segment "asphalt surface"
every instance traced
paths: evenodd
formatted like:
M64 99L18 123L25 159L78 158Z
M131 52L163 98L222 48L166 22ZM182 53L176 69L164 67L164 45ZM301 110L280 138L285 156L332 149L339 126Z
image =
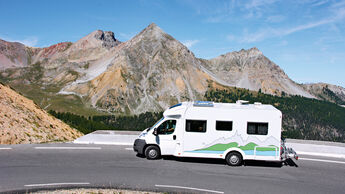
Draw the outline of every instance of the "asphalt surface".
M189 158L181 160L173 157L152 161L136 156L130 146L79 145L73 144L38 144L36 145L13 145L0 147L0 192L8 193L33 191L39 189L49 189L77 187L98 187L131 189L149 191L155 191L185 193L345 193L345 159L320 157L300 156L303 160L299 160L289 165L280 166L275 163L259 162L248 162L242 167L229 167L221 160L193 159ZM12 149L3 149L8 147Z

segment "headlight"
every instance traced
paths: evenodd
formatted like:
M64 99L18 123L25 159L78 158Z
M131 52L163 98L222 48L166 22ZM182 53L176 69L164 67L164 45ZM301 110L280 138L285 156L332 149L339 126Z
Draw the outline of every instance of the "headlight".
M139 138L144 137L145 137L147 133L146 132L142 132L139 136Z

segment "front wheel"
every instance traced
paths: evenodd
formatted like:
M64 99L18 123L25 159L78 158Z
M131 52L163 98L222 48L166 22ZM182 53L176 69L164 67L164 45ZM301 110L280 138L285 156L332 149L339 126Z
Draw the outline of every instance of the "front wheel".
M236 152L230 152L226 157L225 159L227 164L231 166L239 166L242 164L243 158L242 160L242 155L240 153Z
M160 151L158 147L154 146L148 146L145 151L145 155L147 159L152 160L158 159L160 156Z

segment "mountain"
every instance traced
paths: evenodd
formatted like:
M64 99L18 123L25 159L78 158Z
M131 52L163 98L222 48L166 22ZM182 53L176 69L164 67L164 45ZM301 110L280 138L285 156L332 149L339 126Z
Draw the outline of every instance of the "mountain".
M34 143L52 142L61 141L70 141L82 135L82 134L61 121L50 115L39 107L32 101L22 96L7 86L0 84L0 130L1 134L0 139L0 144L11 144Z
M312 84L304 84L301 86L310 93L320 99L329 101L341 105L345 105L345 88L343 88L343 87L325 83L316 83Z
M105 32L98 30L91 33L78 41L74 43L68 42L59 43L46 48L39 48L27 47L19 43L1 42L0 48L6 47L5 43L11 45L20 45L21 51L23 51L30 61L29 65L22 64L21 67L17 68L7 65L6 61L11 60L11 55L0 62L0 80L10 85L20 91L23 95L32 99L39 105L43 107L59 111L71 111L80 114L88 115L100 113L96 109L90 106L87 101L80 96L75 94L67 95L61 91L64 86L82 77L86 79L92 78L105 70L108 64L109 58L112 58L109 51L122 43L115 38L113 32ZM12 55L17 57L20 53L12 51Z
M14 42L8 42L0 39L0 70L4 70L10 68L15 68L24 67L28 65L30 65L30 58L28 50L28 47L20 43Z
M129 41L123 42L118 41L112 32L98 30L91 33L74 43L64 42L44 48L36 48L28 47L19 43L0 41L0 80L10 85L46 109L50 109L62 112L71 112L85 116L101 114L136 114L161 111L175 103L188 100L203 100L206 91L211 87L216 88L222 88L223 86L244 88L274 95L300 95L305 97L331 100L331 98L323 98L315 91L304 85L298 84L291 80L278 65L269 60L263 53L256 48L235 52L231 52L209 60L196 58L188 48L161 29L156 24L152 23ZM335 96L341 98L342 93L334 92Z
M261 90L264 93L276 95L280 95L283 93L294 95L299 95L310 98L314 98L315 97L288 77L281 68L264 56L263 53L255 47L248 50L243 50L236 52L231 52L220 56L210 60L205 63L207 69L227 83L230 86L249 89L255 91Z
M200 69L201 62L182 44L169 35L165 33L155 24L151 24L131 40L122 44L120 49L115 49L110 51L112 56L105 64L104 72L90 76L78 79L65 87L61 92L76 93L88 99L91 105L103 110L118 113L140 113L148 111L159 111L171 105L184 100L189 100L200 99L206 90L208 85L207 80L211 78Z

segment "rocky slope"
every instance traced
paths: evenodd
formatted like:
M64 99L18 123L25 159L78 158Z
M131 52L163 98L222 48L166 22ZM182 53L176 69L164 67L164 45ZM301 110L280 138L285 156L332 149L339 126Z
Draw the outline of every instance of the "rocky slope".
M34 143L38 143L58 141L70 141L82 135L81 133L76 130L71 128L66 124L50 115L39 107L32 101L22 96L7 86L0 84L0 144L11 144Z
M207 80L211 78L204 72L200 68L201 63L186 47L169 35L165 33L155 24L151 24L131 40L122 44L120 49L115 49L110 52L112 57L107 64L106 70L92 79L83 77L68 85L62 90L65 92L76 93L89 99L92 106L96 106L100 109L113 112L122 113L140 113L148 111L158 111L182 100L189 100L200 99L207 88Z
M310 98L321 98L317 93L307 87L294 82L275 64L266 57L256 48L228 53L210 60L199 59L185 46L163 31L155 24L151 24L128 42L121 42L117 40L112 32L105 32L98 30L93 32L74 43L67 42L58 44L45 48L32 48L16 43L0 42L0 48L5 48L7 44L17 44L14 48L0 50L1 55L0 62L0 79L35 100L41 107L62 111L67 111L85 115L96 114L100 111L121 114L137 114L148 111L160 111L177 102L187 100L201 100L210 83L218 85L234 86L276 95L286 94L304 96ZM338 96L342 93L334 93Z
M282 69L263 55L264 54L255 47L248 50L243 50L236 52L231 52L212 59L206 62L206 68L231 86L257 91L260 90L264 93L276 95L281 95L282 92L293 95L299 95L310 98L315 97L307 91L289 78Z
M8 42L0 39L0 70L4 70L9 68L24 67L30 64L30 58L28 50L28 47L20 43L14 42Z
M304 89L308 91L312 94L320 99L321 99L333 102L341 105L345 105L345 88L343 88L343 87L325 83L316 83L314 84L304 84L302 85Z

